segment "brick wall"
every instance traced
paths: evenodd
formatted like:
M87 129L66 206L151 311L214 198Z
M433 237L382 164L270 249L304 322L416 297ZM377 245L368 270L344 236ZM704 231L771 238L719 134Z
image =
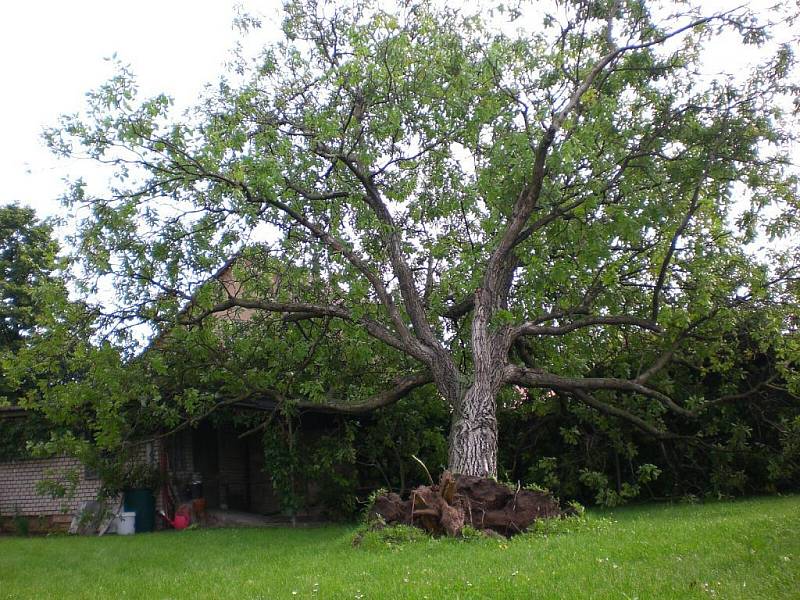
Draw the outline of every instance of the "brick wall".
M102 483L100 479L85 469L78 459L64 456L53 458L0 462L0 517L23 516L73 516L83 502L95 500ZM37 493L37 484L44 479L50 479L65 483L65 476L70 472L77 473L78 479L74 494L64 498L55 498ZM157 466L159 458L159 448L157 444L149 443L143 445L140 451L140 460ZM157 508L161 508L160 494L156 494Z
M169 471L173 480L176 485L184 485L190 483L194 477L195 468L193 453L193 439L192 430L184 429L173 434L164 441L164 448L166 452Z
M0 516L37 516L73 514L83 501L95 500L101 483L99 479L88 476L82 464L76 459L68 457L16 461L0 463ZM73 497L53 499L46 495L41 495L36 492L37 484L44 479L62 480L71 469L78 473L78 484Z

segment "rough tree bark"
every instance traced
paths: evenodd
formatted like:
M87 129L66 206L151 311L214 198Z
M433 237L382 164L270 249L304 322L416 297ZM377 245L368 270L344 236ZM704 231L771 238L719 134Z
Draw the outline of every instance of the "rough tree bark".
M496 477L498 436L496 414L496 398L505 381L503 368L508 360L508 331L507 327L491 328L491 318L498 305L502 303L502 294L491 293L487 288L476 290L471 333L471 342L473 354L473 368L471 385L451 403L453 410L449 440L448 467L451 472L460 475L480 477Z
M468 390L453 413L449 438L448 464L450 470L455 473L483 477L495 477L497 460L497 438L496 403L494 394L485 381L477 381Z

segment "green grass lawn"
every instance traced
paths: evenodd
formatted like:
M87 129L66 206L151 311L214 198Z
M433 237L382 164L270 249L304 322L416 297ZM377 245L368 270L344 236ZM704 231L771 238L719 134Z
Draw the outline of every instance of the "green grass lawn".
M428 540L391 547L352 547L353 526L334 526L311 529L196 530L101 538L0 538L0 598L432 598L613 598L617 599L714 598L800 598L800 496L699 505L649 506L590 513L588 528L569 533L520 537L507 541L488 539L474 541Z

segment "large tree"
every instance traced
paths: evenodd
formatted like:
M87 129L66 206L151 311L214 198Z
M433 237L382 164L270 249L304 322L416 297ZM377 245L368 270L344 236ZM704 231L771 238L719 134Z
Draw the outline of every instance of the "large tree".
M567 1L521 13L503 9L483 17L438 9L424 1L384 11L367 2L351 8L311 1L287 3L282 38L251 61L242 58L197 108L177 122L168 117L171 101L163 95L139 101L133 77L125 69L93 94L86 114L69 116L47 135L53 150L65 156L87 155L113 167L114 183L99 195L77 180L66 201L80 209L77 254L88 277L112 275L119 302L106 314L124 327L142 321L163 329L177 323L200 327L215 312L247 310L248 320L270 327L292 327L294 337L264 336L262 352L251 341L234 350L249 351L231 397L256 394L353 413L388 404L423 385L433 385L452 412L448 466L458 474L495 475L497 457L497 402L505 394L523 401L522 388L548 390L664 438L664 414L690 418L713 401L675 395L664 369L674 358L715 359L744 304L769 310L776 339L791 325L783 318L797 277L790 253L769 255L769 268L743 249L760 235L788 236L796 224L797 184L786 153L792 141L790 103L793 55L782 45L751 73L702 77L704 48L719 32L737 33L745 51L766 41L770 30L743 9L705 16L683 2L665 9L645 1ZM239 253L223 298L202 285L221 263ZM640 398L635 412L614 401L620 393ZM213 380L214 368L197 372Z

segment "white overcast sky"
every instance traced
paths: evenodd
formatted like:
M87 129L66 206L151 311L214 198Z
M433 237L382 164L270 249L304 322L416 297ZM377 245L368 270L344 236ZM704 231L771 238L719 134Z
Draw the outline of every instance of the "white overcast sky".
M79 175L87 169L85 162L56 160L43 146L40 136L43 127L55 124L59 114L78 111L82 106L85 92L97 86L111 74L111 65L103 59L116 52L121 60L131 65L144 95L164 92L174 97L179 108L193 104L205 83L214 82L220 74L238 35L232 28L235 4L268 16L263 33L266 37L279 21L279 0L136 0L0 0L0 168L0 205L15 201L34 207L41 217L59 214L57 199L63 188L62 177ZM735 69L744 65L744 56L727 53L723 47L713 59L720 65ZM704 3L708 11L735 6L733 2L717 0ZM769 0L751 0L752 7L770 5Z
M96 87L112 74L112 67L104 58L116 53L122 61L131 65L144 96L164 92L175 97L178 107L192 105L206 83L215 82L238 36L232 27L235 5L249 4L235 0L0 0L0 182L0 204L15 202L35 207L40 216L51 216L59 210L57 199L63 188L62 177L81 173L86 165L56 160L44 147L40 137L43 127L54 125L60 114L78 111L83 107L85 92ZM275 16L279 2L260 2L259 12L271 5Z

